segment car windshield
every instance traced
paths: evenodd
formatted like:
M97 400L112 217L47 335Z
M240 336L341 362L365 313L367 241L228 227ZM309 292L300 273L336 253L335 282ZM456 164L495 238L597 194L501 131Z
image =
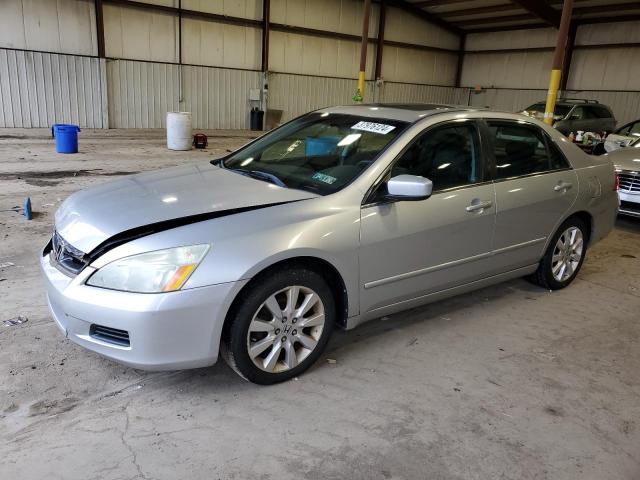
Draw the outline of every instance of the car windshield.
M334 193L348 184L361 174L378 156L407 126L407 122L376 118L368 118L344 114L312 113L286 124L219 162L220 166L248 176L284 187L311 191L323 195Z
M566 105L560 105L556 104L554 112L554 115L563 117L567 115L573 106ZM527 111L537 112L540 113L544 113L546 108L546 103L537 103L532 105L525 109Z

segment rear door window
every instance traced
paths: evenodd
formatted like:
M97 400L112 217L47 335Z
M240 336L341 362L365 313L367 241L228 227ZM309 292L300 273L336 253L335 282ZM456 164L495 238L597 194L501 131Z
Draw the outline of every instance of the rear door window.
M588 108L592 111L596 118L611 118L612 116L611 112L605 107L600 105L593 105L595 106L591 106Z
M572 117L576 116L576 119L583 120L593 119L598 118L592 110L588 107L580 106L581 107L576 107L572 112Z
M564 156L555 145L548 141L545 135L538 126L506 121L487 121L493 146L495 161L495 173L494 178L498 180L545 172L570 167Z

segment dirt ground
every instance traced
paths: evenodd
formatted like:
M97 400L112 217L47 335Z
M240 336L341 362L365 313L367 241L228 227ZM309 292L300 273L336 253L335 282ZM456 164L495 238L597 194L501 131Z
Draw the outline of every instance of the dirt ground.
M38 266L38 254L50 236L54 210L69 193L126 174L194 161L207 161L247 142L252 132L212 131L207 151L171 152L165 148L164 131L82 131L79 155L57 155L46 130L0 130L0 264L0 479L166 479L189 478L226 479L527 479L634 480L640 479L640 221L620 219L611 235L589 251L581 273L571 287L551 294L520 279L365 324L356 330L336 332L320 362L297 380L267 388L243 382L222 361L213 367L188 371L148 373L120 366L63 339L49 316ZM28 195L36 215L31 222L11 210ZM6 327L3 321L25 316L28 322Z

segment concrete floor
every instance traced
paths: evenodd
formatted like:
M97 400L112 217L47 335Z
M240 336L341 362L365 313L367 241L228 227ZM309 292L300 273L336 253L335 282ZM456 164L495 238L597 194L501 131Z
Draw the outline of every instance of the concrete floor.
M13 212L0 212L0 321L24 315L29 322L11 327L0 325L0 479L173 479L177 478L240 479L558 479L640 479L640 221L620 220L614 232L589 252L581 273L570 288L551 294L520 279L373 322L349 332L337 331L318 364L297 380L271 387L259 387L240 380L222 361L212 368L166 373L146 373L114 364L63 339L48 314L36 260L51 231L53 213L60 201L75 190L109 180L111 176L210 158L247 141L249 132L217 132L206 152L171 153L164 148L163 132L81 132L81 154L70 156L56 154L46 131L0 130L0 210L16 206L29 194L38 216L29 223Z

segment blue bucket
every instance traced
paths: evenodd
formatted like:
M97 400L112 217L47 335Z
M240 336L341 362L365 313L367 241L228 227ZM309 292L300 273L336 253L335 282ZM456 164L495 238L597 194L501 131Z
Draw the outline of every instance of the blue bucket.
M76 125L68 124L54 124L52 127L52 135L55 139L56 149L57 153L78 153L78 132L80 132L80 128Z

